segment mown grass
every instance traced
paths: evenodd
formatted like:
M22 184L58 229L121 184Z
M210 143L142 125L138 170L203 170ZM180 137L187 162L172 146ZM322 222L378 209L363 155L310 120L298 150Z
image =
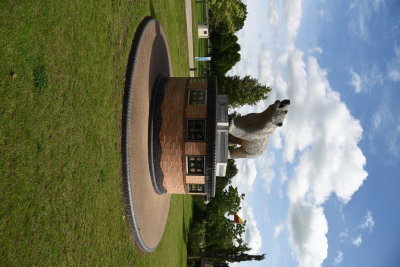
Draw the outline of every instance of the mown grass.
M207 23L207 17L206 12L205 3L197 3L193 0L192 1L192 6L193 28L193 35L194 57L200 57L209 56L208 51L208 39L204 38L198 39L198 23ZM195 67L198 69L195 73L196 76L204 76L204 72L207 68L208 62L201 62L195 61Z
M128 57L136 27L144 17L151 15L161 21L168 39L175 77L187 75L187 46L184 1L172 0L142 1L120 0L67 1L44 0L40 1L0 1L0 266L23 266L28 265L49 266L64 265L169 266L186 266L186 238L191 216L192 200L187 196L173 196L168 220L163 239L155 252L148 254L140 253L133 247L129 236L122 203L121 181L120 126L125 75Z

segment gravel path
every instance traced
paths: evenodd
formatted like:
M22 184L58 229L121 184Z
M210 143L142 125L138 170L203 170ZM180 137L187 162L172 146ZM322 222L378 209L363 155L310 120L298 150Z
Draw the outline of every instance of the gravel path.
M172 71L167 42L163 31L159 23L153 19L146 19L139 27L134 42L128 65L125 97L124 101L123 136L124 180L123 184L126 212L136 244L140 249L146 252L153 252L161 240L163 234L168 215L170 202L170 195L166 194L160 195L156 194L153 188L149 171L148 150L148 136L149 108L152 88L158 77L168 77L172 75Z

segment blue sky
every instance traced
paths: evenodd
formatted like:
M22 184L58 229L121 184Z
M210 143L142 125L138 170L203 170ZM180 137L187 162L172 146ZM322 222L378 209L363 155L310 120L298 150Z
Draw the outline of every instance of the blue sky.
M246 195L241 214L248 222L246 239L255 253L267 253L267 259L262 262L242 263L237 266L400 266L400 164L400 1L394 0L308 0L247 0L248 16L245 26L238 34L241 50L242 59L229 74L250 75L273 88L269 99L253 107L245 107L238 109L241 114L262 110L277 99L289 98L292 102L285 125L274 133L267 151L258 159L238 160L240 171L234 182Z

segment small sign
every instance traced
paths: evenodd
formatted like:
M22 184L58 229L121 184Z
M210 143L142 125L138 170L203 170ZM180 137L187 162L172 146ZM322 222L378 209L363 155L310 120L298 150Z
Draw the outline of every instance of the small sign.
M195 57L195 61L211 61L211 57Z

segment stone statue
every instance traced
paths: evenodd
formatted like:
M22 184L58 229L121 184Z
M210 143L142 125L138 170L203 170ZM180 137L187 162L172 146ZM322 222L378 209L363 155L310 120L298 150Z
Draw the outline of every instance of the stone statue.
M260 156L266 149L268 144L268 140L277 127L281 127L286 117L290 103L290 100L285 100L281 101L277 100L274 104L270 105L264 112L258 113L252 113L234 118L229 129L229 145L230 143L229 152L231 159L240 158L254 158Z

